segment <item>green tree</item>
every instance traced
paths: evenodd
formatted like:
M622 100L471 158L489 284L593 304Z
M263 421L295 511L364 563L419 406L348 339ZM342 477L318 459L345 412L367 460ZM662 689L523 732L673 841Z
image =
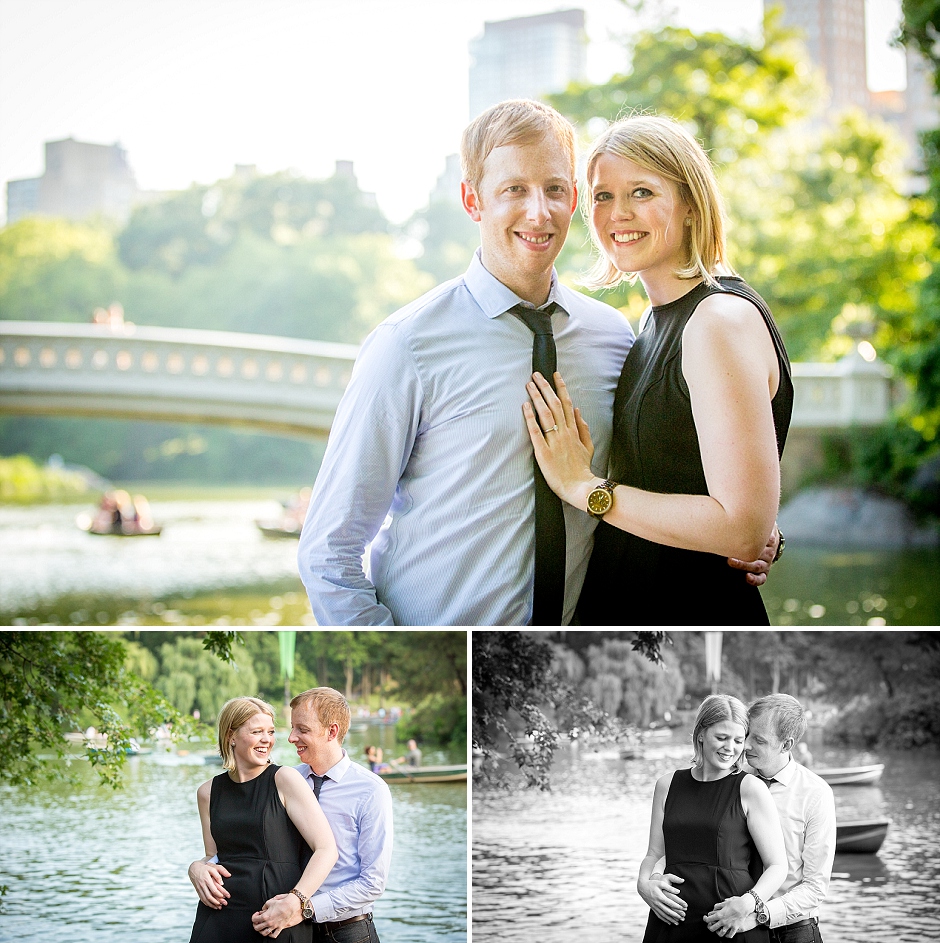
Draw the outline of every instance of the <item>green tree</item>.
M0 230L0 320L89 321L95 308L120 299L126 283L126 276L116 257L112 231L104 225L74 223L57 219L26 218Z
M428 207L415 213L405 226L405 233L421 242L424 251L414 262L423 271L429 273L437 284L462 274L466 269L474 252L481 242L478 227L459 204L453 201L432 199Z
M231 663L226 663L207 651L200 639L189 637L180 637L160 647L160 671L154 684L181 713L188 714L198 708L203 722L211 722L215 720L223 704L232 697L258 695L258 684L251 658L243 646L233 648Z
M607 122L634 111L668 114L687 125L718 164L726 164L761 149L761 136L810 113L819 96L819 79L811 74L805 55L793 32L780 27L780 10L772 7L764 16L762 41L753 43L736 41L716 31L697 35L688 29L672 27L637 34L627 50L631 61L630 70L601 85L573 83L565 92L551 97L552 104L589 135L597 134Z
M922 285L916 316L911 319L910 333L905 345L904 367L914 379L914 397L908 412L910 425L921 437L920 452L926 457L940 453L940 322L940 259L933 257L931 272ZM934 93L940 93L940 53L936 40L940 32L940 2L936 0L902 0L903 23L902 36L904 42L924 56L933 72ZM935 234L940 230L940 128L922 134L924 165L927 177L931 224ZM936 495L931 510L940 515L940 499Z
M187 720L138 674L126 667L127 652L121 639L107 633L87 631L52 632L7 630L0 633L0 744L3 748L0 779L15 785L29 785L44 779L62 778L61 764L48 762L43 754L51 754L60 760L70 755L64 735L92 726L107 737L105 745L85 743L85 755L104 783L116 789L121 783L121 774L131 737L146 735L150 729L163 724L172 725L178 737L191 729ZM135 651L130 658L135 667L147 669L149 662Z
M793 360L833 359L853 349L852 328L869 326L877 331L870 339L885 358L896 363L917 312L917 283L927 274L931 237L930 229L918 215L921 207L903 194L902 145L893 132L880 121L856 112L847 112L817 137L809 137L801 127L773 135L761 151L726 169L722 179L732 221L729 233L731 261L769 301L786 340L789 354Z

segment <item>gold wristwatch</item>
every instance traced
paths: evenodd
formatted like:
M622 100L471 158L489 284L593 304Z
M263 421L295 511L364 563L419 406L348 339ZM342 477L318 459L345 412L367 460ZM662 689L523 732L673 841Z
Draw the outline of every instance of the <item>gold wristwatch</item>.
M616 483L609 480L604 480L589 493L587 497L587 512L594 517L600 519L612 508L614 490Z

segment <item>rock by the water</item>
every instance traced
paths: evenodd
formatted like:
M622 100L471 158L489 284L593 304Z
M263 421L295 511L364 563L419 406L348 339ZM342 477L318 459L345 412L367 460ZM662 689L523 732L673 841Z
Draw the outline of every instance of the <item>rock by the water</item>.
M806 489L798 494L779 511L778 523L789 544L851 548L898 549L908 547L930 547L940 545L940 532L937 528L919 524L906 506L898 500L859 488L818 487Z

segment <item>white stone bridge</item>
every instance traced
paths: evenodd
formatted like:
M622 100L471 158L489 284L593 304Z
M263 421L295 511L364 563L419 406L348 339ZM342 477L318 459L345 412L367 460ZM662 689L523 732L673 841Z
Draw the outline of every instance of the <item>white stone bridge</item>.
M305 437L327 435L337 406L348 381L357 351L357 346L254 334L139 326L65 323L0 321L0 413L36 414L214 423Z
M0 321L0 413L35 414L216 423L304 437L327 435L340 397L348 383L357 346L254 334L123 325ZM869 363L855 352L836 364L794 363L795 404L791 428L816 431L881 424L893 406L891 371L879 361Z

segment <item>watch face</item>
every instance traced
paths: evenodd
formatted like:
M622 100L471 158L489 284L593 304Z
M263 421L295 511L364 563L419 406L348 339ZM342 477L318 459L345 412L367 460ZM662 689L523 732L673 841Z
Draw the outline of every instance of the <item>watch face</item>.
M314 911L311 905L308 903L303 907L302 914L304 920L311 920L315 917Z
M607 512L610 508L612 504L612 496L606 489L597 488L590 493L587 500L587 507L590 513L597 515L601 515Z
M769 923L769 914L765 909L757 914L757 923L762 925Z

